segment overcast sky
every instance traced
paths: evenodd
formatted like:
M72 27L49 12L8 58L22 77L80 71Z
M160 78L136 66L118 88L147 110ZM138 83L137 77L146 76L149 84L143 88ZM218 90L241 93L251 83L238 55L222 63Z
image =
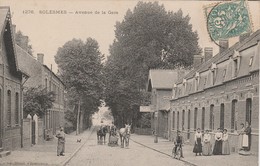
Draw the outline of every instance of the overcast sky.
M110 52L108 50L114 39L115 21L122 21L127 10L128 9L133 10L138 1L113 1L107 0L107 1L67 0L9 0L1 0L0 5L3 6L10 6L12 15L12 23L17 25L17 30L21 30L25 35L29 36L30 42L34 51L34 57L38 53L44 53L45 57L44 61L47 66L53 65L53 71L57 72L57 65L55 64L54 57L59 47L63 46L64 43L74 38L85 40L89 37L95 38L99 43L101 52L107 56ZM176 11L181 8L183 11L184 15L190 14L191 19L191 23L193 26L193 30L197 31L199 35L199 43L200 47L213 47L215 55L218 51L218 47L212 42L209 39L206 28L206 20L203 13L203 6L213 3L208 1L159 1L160 4L164 4L166 10ZM250 12L254 28L253 29L254 31L260 28L260 16L259 12L260 6L260 2L253 1L255 2L248 2ZM40 14L39 12L44 10L62 10L68 13L66 14ZM93 14L75 14L76 11L86 11L93 12ZM34 14L24 14L28 10L33 10ZM235 38L231 40L231 44L238 40ZM108 11L114 12L114 14L108 14ZM106 12L106 14L101 14L102 10ZM100 14L95 14L95 11L99 11Z

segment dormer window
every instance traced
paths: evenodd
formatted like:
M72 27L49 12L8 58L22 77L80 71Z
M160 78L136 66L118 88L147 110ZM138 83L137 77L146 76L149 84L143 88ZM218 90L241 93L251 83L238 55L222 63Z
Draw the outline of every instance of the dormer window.
M199 72L196 72L195 77L195 89L197 92L199 85L199 79L200 75Z
M205 86L207 82L207 78L205 78L204 81L204 86Z
M224 81L226 74L226 69L224 69L223 72L223 81Z
M184 94L186 92L187 84L187 83L186 79L183 79L184 92L183 90Z
M217 67L216 64L212 63L211 67L212 77L212 85L214 85L216 76L216 71Z
M252 66L253 60L253 55L250 59L249 64L249 66Z
M233 77L237 77L238 72L239 68L240 60L240 55L238 51L234 51L233 58L233 66L234 70Z
M238 59L235 59L234 62L234 77L236 77L238 72Z

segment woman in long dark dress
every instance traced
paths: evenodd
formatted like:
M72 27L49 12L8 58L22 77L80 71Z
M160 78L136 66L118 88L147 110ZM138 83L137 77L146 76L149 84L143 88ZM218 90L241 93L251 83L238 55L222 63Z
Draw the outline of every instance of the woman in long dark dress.
M200 128L198 128L195 134L195 144L193 150L194 154L195 152L197 157L198 152L200 156L202 152L202 134L200 130Z
M213 155L221 155L222 153L222 133L220 128L218 128L218 130L215 134L215 143L213 151Z
M249 123L248 122L244 123L246 124L246 129L245 127L244 134L245 132L243 139L243 146L244 150L249 151L250 151L251 143L251 127Z

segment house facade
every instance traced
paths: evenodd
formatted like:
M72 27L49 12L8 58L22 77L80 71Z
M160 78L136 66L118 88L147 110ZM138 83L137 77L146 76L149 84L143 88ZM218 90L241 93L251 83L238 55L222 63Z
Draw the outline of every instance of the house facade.
M18 67L17 58L14 39L14 33L12 29L11 15L9 7L0 7L0 27L1 33L0 40L0 148L7 150L13 150L19 148L21 148L22 144L22 133L21 135L22 127L22 103L22 89L24 81L28 78L28 74L26 74Z
M170 104L169 100L171 99L172 93L172 82L177 81L178 74L177 70L169 70L157 69L153 69L149 71L149 75L147 91L151 93L151 103L150 108L152 113L151 126L152 130L159 136L161 137L168 138L169 134L168 130L169 124L168 114L170 109Z
M260 30L259 30L250 35L245 35L240 37L240 41L228 48L228 41L221 41L219 53L203 63L176 82L173 87L172 99L170 102L171 111L169 115L171 126L169 129L171 139L175 138L177 130L181 130L186 141L188 141L193 144L194 142L194 134L196 129L199 128L203 130L210 129L212 136L217 129L217 128L228 129L231 151L235 152L238 151L238 135L241 129L241 123L250 122L252 130L251 152L258 153L259 125L259 78ZM214 139L210 141L214 144Z
M37 54L37 58L35 58L31 55L25 50L23 50L20 46L16 45L16 49L19 61L19 66L30 75L30 78L25 82L24 87L26 88L35 87L39 87L47 89L47 91L53 91L55 94L55 100L52 108L47 110L43 118L43 124L44 138L47 139L52 138L56 133L60 126L64 126L65 99L64 96L65 87L63 83L59 77L49 68L45 65L44 64L44 54L41 53Z

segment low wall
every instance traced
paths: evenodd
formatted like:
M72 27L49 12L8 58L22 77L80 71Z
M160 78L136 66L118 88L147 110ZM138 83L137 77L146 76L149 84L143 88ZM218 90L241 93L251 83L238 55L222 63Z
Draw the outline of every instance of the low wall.
M31 136L31 129L32 131L31 126L31 121L33 120L29 119L23 119L23 147L27 147L31 146L31 141L32 143Z
M38 119L38 143L42 143L44 140L44 132L43 127L44 129L44 124L42 119Z

